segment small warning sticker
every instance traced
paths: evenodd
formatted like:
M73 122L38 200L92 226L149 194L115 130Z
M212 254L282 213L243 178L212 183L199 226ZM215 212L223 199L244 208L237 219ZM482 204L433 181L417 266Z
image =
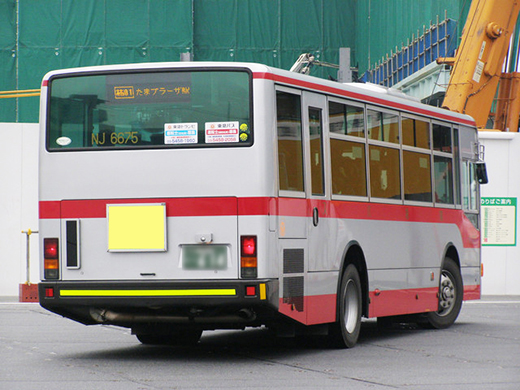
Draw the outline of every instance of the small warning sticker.
M479 84L483 71L485 63L479 60L477 63L473 76L473 80Z
M234 143L239 142L239 121L233 121L231 122L209 122L205 123L205 143Z

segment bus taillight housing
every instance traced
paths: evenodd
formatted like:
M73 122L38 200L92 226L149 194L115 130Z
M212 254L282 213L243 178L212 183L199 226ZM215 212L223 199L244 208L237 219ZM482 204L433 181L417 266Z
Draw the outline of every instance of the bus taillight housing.
M48 280L57 279L59 278L59 238L44 238L44 278Z
M256 278L258 274L257 267L257 236L241 236L240 244L241 250L241 277L247 279Z

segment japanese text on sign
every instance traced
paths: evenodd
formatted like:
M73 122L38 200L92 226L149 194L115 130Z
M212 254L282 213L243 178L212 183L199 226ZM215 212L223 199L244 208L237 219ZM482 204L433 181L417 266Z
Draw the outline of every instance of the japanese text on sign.
M137 87L131 86L114 86L114 98L117 99L151 98L163 96L174 96L185 95L187 96L191 94L191 90L189 86L178 86L174 87L168 86L141 86Z
M516 246L516 208L517 198L490 197L484 197L481 199L482 235L482 246Z

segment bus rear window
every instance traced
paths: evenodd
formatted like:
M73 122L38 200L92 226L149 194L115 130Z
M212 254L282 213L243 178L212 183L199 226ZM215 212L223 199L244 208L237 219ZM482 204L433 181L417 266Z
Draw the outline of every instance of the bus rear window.
M115 148L164 148L193 147L248 146L252 144L251 73L243 70L189 71L157 71L151 72L78 75L52 78L49 84L49 101L47 127L47 149L51 151L58 150L84 150Z

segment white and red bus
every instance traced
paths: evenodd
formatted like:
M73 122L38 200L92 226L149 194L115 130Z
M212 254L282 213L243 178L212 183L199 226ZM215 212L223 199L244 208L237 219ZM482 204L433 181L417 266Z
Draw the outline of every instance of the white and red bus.
M40 235L42 240L40 302L46 309L85 324L111 324L130 328L142 343L197 342L204 330L268 326L285 335L305 331L327 331L338 345L352 347L358 339L362 317L388 321L401 315L436 328L448 327L457 319L463 300L480 298L479 151L477 132L472 118L428 106L372 87L347 85L256 64L180 62L92 67L54 71L44 77L41 93L41 135L39 199Z

